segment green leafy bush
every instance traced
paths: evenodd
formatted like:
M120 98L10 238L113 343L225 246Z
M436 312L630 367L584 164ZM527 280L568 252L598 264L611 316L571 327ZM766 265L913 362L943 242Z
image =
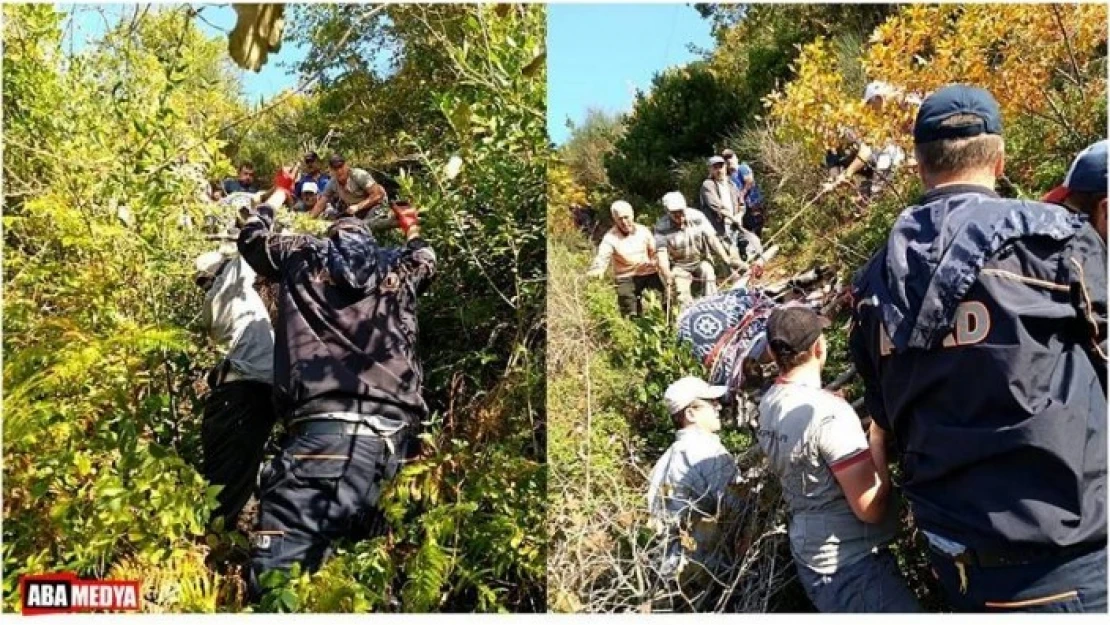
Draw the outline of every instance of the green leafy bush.
M268 575L263 611L539 611L545 608L544 222L546 140L543 127L545 14L542 6L296 6L286 28L324 50L305 61L343 66L368 45L395 56L394 72L380 77L366 64L305 94L277 96L272 110L249 109L238 99L223 40L201 35L190 7L134 13L76 56L62 51L63 15L48 5L4 6L5 272L4 602L8 610L17 606L19 574L66 570L90 577L125 576L142 579L147 611L235 611L245 609L241 569L248 553L243 535L233 529L205 528L217 492L198 475L201 377L218 357L196 323L202 295L191 281L191 260L209 246L194 228L212 208L198 203L198 181L234 171L229 157L255 159L263 176L328 135L353 163L389 169L421 211L425 234L438 254L440 273L420 309L426 394L433 413L424 433L425 455L405 469L383 497L386 532L373 540L341 544L321 572ZM452 181L442 170L452 154L464 159L460 175ZM385 120L367 132L362 119ZM299 216L293 226L319 228ZM382 22L362 21L372 10Z
M204 245L180 225L199 216L195 182L176 165L182 141L193 145L193 161L218 168L222 162L213 136L220 123L238 110L236 102L216 96L226 84L220 44L199 35L185 10L157 12L131 29L120 26L108 32L101 44L63 62L60 40L61 16L47 5L5 6L5 121L10 142L5 154L5 291L4 604L11 609L18 603L16 584L21 574L66 570L102 578L121 566L144 571L204 560L206 524L216 494L198 474L198 409L193 383L214 359L192 327L200 295L187 276L191 259ZM209 610L221 584L206 571L199 571L190 592L180 591L157 608Z

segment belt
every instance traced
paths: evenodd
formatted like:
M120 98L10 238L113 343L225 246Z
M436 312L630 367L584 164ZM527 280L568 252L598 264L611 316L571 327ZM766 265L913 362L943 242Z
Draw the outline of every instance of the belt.
M335 434L357 436L383 436L383 434L367 424L332 420L307 420L291 425L291 431L294 435L299 434Z
M231 362L225 359L211 370L207 378L210 389L221 385L234 382L247 381L265 383L261 380L242 373L236 370L231 364Z
M1083 555L1097 550L1106 548L1106 543L1087 543L1063 547L1030 548L1012 551L978 550L967 549L956 556L946 553L926 541L930 551L944 558L961 564L972 565L982 568L991 568L1026 565L1051 559L1066 559Z

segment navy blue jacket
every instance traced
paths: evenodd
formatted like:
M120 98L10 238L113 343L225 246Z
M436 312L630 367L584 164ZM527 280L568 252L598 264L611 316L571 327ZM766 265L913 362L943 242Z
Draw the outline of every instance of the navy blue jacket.
M891 434L900 456L904 489L918 527L976 549L1018 551L1024 546L1062 546L1106 542L1106 457L1107 249L1090 225L1060 207L1037 202L1002 199L990 189L971 185L955 185L932 190L898 217L886 244L855 278L853 293L854 322L849 347L866 386L866 404L877 424Z
M368 232L342 231L327 239L304 235L287 236L271 233L272 210L264 204L240 231L237 249L258 274L280 282L277 319L275 325L274 393L279 414L288 419L329 412L352 412L367 415L378 415L414 424L428 414L422 395L423 370L415 352L418 334L416 300L435 274L436 257L429 245L418 237L400 249L380 248Z

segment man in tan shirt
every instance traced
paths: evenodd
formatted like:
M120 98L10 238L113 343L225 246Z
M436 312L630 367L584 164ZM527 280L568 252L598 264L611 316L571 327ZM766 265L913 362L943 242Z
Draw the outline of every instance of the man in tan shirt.
M600 277L611 263L620 311L625 316L637 316L642 314L642 293L649 288L665 294L665 288L658 275L655 239L650 229L635 222L633 208L627 201L619 200L612 204L611 209L614 225L603 237L596 256L587 273L587 277Z

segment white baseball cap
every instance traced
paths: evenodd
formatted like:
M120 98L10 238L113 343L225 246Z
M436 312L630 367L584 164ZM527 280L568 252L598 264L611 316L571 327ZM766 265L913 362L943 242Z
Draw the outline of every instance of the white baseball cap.
M865 89L863 98L863 102L866 103L877 97L886 97L890 95L894 92L894 88L888 83L880 81L873 81L868 84Z
M714 155L708 159L707 164L711 166L718 164L725 164L726 160L720 156Z
M221 252L217 251L210 251L199 256L195 259L194 263L197 274L213 275L219 268L225 258Z
M633 207L627 201L621 200L617 200L611 204L610 211L614 218L620 214L633 212Z
M314 182L309 181L303 184L301 189L301 193L319 193L318 185Z
M686 202L684 196L679 191L675 191L665 194L662 199L662 202L667 211L680 211L686 209Z
M700 378L688 376L674 382L665 390L664 399L669 414L673 415L681 411L698 399L719 399L728 391L726 386L712 386Z

